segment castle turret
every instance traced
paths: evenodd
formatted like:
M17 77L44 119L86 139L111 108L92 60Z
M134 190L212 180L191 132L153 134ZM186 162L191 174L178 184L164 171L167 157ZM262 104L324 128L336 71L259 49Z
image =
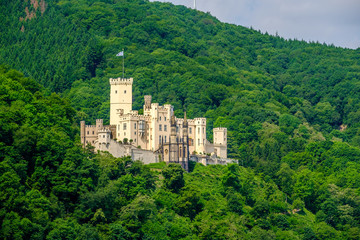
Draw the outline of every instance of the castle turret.
M81 121L80 124L80 134L81 142L84 148L86 145L86 138L85 125L85 121Z
M195 140L194 138L195 144L195 151L198 153L202 154L206 152L206 118L196 118L194 119L195 125Z
M151 108L152 96L150 95L145 95L144 98L144 113L145 111L146 110L150 110Z
M119 115L130 113L132 109L132 90L133 78L126 79L124 78L110 78L109 82L111 87L110 88L110 125L116 125L119 123L120 117Z
M109 144L111 139L111 130L107 128L103 128L98 130L98 143L101 144Z
M188 171L189 152L189 148L188 131L188 124L187 119L186 112L184 112L183 131L183 135L182 148L180 154L180 162L183 168L187 171Z
M213 131L213 136L214 150L217 155L218 156L222 158L227 158L227 128L220 127L218 128L214 128Z
M172 114L171 119L171 126L170 143L170 148L169 153L170 151L169 158L169 162L179 162L178 149L178 145L176 127L176 122L174 114Z
M103 127L103 119L96 119L96 126L97 130L104 128Z

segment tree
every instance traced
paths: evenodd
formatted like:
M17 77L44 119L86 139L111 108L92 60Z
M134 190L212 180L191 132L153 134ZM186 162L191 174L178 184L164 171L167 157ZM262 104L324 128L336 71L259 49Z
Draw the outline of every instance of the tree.
M204 205L201 200L201 196L199 193L199 191L193 188L189 187L190 188L184 188L181 190L181 194L179 198L176 201L175 208L176 206L176 212L180 215L188 217L192 220L194 219L197 214L201 211L202 211Z
M183 174L184 170L182 168L179 164L171 163L169 163L162 172L162 174L164 177L164 185L165 187L173 192L177 193L183 188L185 184Z

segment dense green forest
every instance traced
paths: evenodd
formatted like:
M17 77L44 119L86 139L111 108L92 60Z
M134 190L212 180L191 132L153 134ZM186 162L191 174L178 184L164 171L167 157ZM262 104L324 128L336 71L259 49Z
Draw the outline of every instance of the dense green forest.
M360 239L360 48L354 50L295 40L287 40L239 26L222 23L209 14L166 3L142 1L111 0L95 1L90 0L64 1L53 0L11 1L0 0L0 107L0 192L0 239L11 239ZM207 117L209 138L213 127L228 127L229 156L238 160L238 164L205 167L200 164L193 165L191 173L185 173L176 165L143 165L127 158L117 159L105 154L100 155L93 152L91 148L84 150L79 146L79 120L94 122L96 118L109 119L109 77L120 77L122 73L122 58L114 56L125 48L125 76L134 78L134 109L141 109L144 94L152 94L155 102L173 104L179 118L185 108L190 117Z

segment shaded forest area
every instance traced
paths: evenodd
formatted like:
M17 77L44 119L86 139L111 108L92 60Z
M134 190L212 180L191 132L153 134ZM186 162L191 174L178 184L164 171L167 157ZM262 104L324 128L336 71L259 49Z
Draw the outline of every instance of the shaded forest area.
M1 238L12 239L167 239L360 239L360 172L360 110L360 49L352 50L294 40L287 40L242 27L223 23L208 14L167 3L140 1L89 1L46 1L46 10L35 9L32 1L0 1L0 63L7 65L0 68L1 114L0 138L1 156L0 204ZM96 118L109 119L109 77L119 77L122 72L122 58L114 56L125 47L125 76L134 78L134 109L141 109L144 95L151 94L155 102L173 104L179 118L185 108L190 118L204 116L208 118L208 136L212 137L211 128L220 126L228 128L229 156L240 161L238 165L204 167L196 164L191 173L184 173L176 166L146 166L128 159L115 159L110 156L94 154L89 148L85 152L79 147L78 127L80 119L94 122ZM18 20L27 16L26 8L37 15L25 21Z

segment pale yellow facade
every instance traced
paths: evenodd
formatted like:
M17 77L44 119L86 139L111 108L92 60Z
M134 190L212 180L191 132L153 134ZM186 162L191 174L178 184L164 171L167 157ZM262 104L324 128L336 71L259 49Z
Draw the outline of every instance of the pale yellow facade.
M113 130L107 133L111 139L121 143L131 143L134 147L155 152L159 151L162 147L170 141L171 129L171 118L174 113L173 105L167 104L162 106L157 103L152 103L152 97L149 95L144 96L143 114L139 114L138 111L132 110L132 91L133 79L115 78L109 78L110 90L110 126L106 126ZM200 154L215 154L221 158L227 158L227 133L226 128L216 128L213 130L214 136L214 144L210 143L206 138L206 118L201 118L187 119L187 125L184 125L184 118L175 118L176 126L176 142L183 145L184 137L183 127L187 126L187 133L188 149L189 153L193 155ZM96 126L86 125L81 121L81 138L84 145L89 143L94 146L99 136L100 130L104 133L102 120L97 120Z

